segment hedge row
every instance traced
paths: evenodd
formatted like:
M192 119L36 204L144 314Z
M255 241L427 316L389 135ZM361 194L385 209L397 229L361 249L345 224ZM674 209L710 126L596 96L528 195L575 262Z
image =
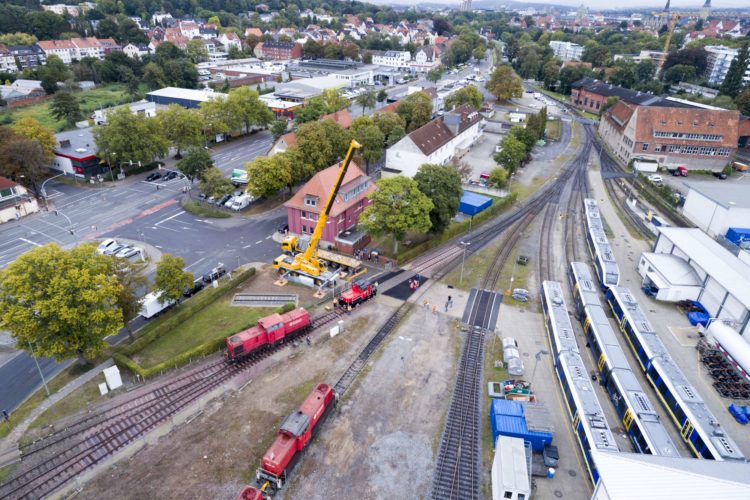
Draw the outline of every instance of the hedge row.
M431 249L436 247L457 236L464 233L503 212L517 200L517 194L515 192L499 200L495 200L491 206L474 217L473 220L467 219L451 225L442 233L402 253L398 257L398 263L401 264Z
M139 375L143 378L147 378L158 374L164 371L181 366L188 363L191 359L196 359L215 352L219 350L225 345L225 338L220 338L202 344L160 363L148 368L144 368L128 357L119 353L113 354L113 359L120 368L124 368L135 374Z
M255 274L255 268L249 268L241 273L232 280L228 281L216 288L211 287L201 292L189 300L176 306L152 323L143 328L143 332L134 342L117 347L117 352L125 356L130 356L139 351L156 339L178 327L200 311L214 302L223 295L243 285L245 281Z

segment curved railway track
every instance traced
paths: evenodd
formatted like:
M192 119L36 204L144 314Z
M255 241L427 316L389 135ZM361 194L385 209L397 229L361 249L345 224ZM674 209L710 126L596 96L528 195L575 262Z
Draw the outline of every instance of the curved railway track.
M65 429L21 448L22 460L20 469L0 486L0 498L29 499L42 498L50 494L69 480L140 438L202 396L290 344L285 343L252 355L233 365L227 366L222 360L212 361L189 370L164 382L135 394L128 394L126 400L117 402L72 423ZM340 317L339 311L331 311L312 319L312 329L317 328Z

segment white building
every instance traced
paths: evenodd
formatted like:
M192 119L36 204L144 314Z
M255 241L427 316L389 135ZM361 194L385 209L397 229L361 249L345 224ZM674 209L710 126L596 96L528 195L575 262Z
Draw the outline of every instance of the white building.
M563 61L581 60L584 49L581 45L569 42L557 41L550 41L549 45L556 57Z
M440 64L440 59L437 52L433 46L425 46L418 48L415 52L414 57L410 65L412 70L419 72L427 72L434 68Z
M725 235L729 227L737 227L746 228L750 226L750 191L745 185L733 183L693 182L685 184L689 187L682 213L698 227L713 237Z
M0 71L5 72L14 73L18 71L18 68L15 61L15 58L8 48L4 45L0 43Z
M0 223L17 220L25 216L39 211L39 207L37 201L27 193L26 188L4 177L0 177Z
M110 50L119 48L112 39L98 39L94 37L88 38L74 38L67 40L49 40L36 42L38 47L44 52L47 58L51 55L56 55L66 64L81 60L85 57L91 57L102 60L109 49Z
M410 65L411 56L408 51L388 51L377 55L373 55L372 62L373 64L382 66L391 67L399 69L409 69Z
M478 138L481 134L480 126L481 116L477 110L465 104L428 123L422 127L410 133L386 151L386 162L383 171L383 177L402 175L412 178L423 163L446 164L455 157L464 153Z
M347 87L354 87L364 85L372 85L374 76L372 66L368 65L367 66L352 68L353 69L335 70L328 73L328 76L340 80L347 82Z
M128 45L124 46L122 50L128 57L133 58L142 58L147 55L151 54L153 51L150 46L146 44L136 45L129 43Z
M230 48L234 47L239 50L243 49L242 48L242 43L239 37L236 33L231 32L227 32L222 34L219 38L219 40L223 46L225 52L229 52Z
M697 228L660 227L658 237L652 253L674 260L679 259L688 264L697 276L700 290L694 300L698 300L706 309L710 316L730 322L735 329L743 335L750 334L750 267L716 241ZM668 263L669 268L659 265L659 261L644 253L639 262L639 272L644 279L649 278L657 288L669 288L681 285L669 282L669 276L673 275L672 268L677 269L676 265ZM655 282L648 273L658 273L658 278ZM666 282L658 283L662 278Z
M50 11L62 16L68 14L72 17L77 17L96 7L96 4L92 2L82 2L81 4L77 5L56 4L52 5L46 5L42 4L41 6L44 11Z
M119 106L115 106L105 109L95 110L92 115L95 125L103 125L107 123L107 115L114 110L127 106L134 115L143 115L146 117L155 117L157 109L156 103L144 100Z
M528 469L529 464L523 439L500 435L497 439L491 472L492 500L503 500L507 499L518 500L531 497L530 471Z
M738 49L735 49L723 46L706 46L705 49L708 55L706 69L704 75L708 82L714 85L720 85L726 77L732 62L738 55ZM743 80L745 85L750 84L750 61L748 61L748 65L745 70Z

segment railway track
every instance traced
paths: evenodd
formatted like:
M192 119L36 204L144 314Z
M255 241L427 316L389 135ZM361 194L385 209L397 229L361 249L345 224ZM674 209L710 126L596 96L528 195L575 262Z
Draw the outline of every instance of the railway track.
M73 422L65 429L21 448L22 466L0 486L0 498L29 499L42 498L50 494L69 480L100 462L146 434L202 396L285 347L287 343L250 356L238 363L228 366L221 360L209 362L156 385L142 389L92 414ZM330 311L312 319L313 330L340 317L339 311Z

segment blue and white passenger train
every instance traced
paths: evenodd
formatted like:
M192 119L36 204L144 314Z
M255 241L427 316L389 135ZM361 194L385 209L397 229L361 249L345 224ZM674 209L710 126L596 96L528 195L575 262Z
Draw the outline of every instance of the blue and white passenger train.
M619 284L620 274L619 268L606 235L597 202L593 199L586 198L584 200L587 230L586 235L587 245L594 263L601 288L606 290L609 286L616 286Z

